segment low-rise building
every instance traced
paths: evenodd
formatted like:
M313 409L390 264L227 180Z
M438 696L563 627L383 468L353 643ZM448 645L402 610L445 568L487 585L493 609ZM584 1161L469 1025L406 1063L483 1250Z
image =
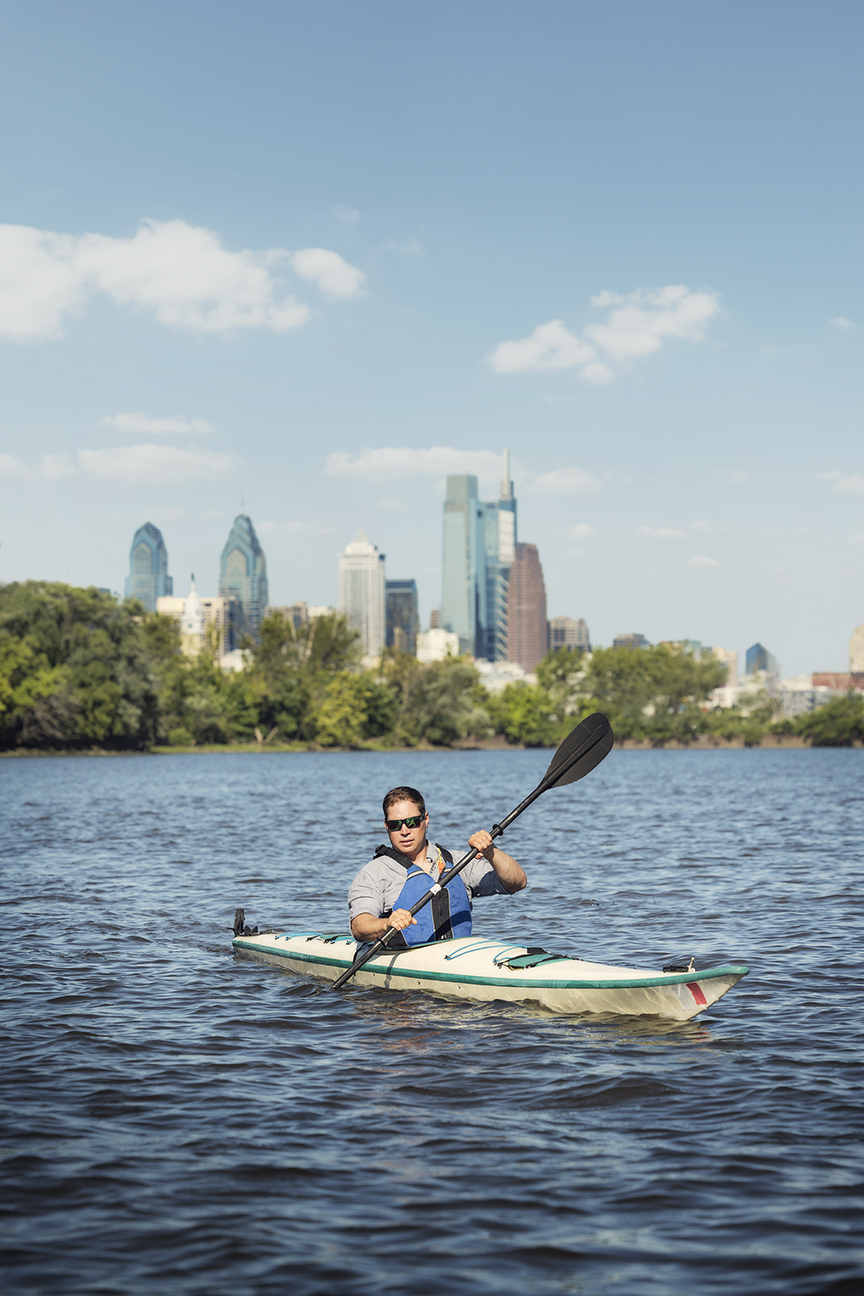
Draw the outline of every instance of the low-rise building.
M590 633L586 622L583 617L577 620L564 616L553 617L549 622L548 639L548 646L550 650L555 651L562 649L580 649L585 652L591 652Z
M814 685L812 677L806 673L781 681L778 691L782 715L787 718L793 718L813 711L831 701L835 693L825 685Z
M812 672L812 687L816 688L823 687L828 689L835 694L845 694L852 691L864 691L864 672Z
M515 662L499 661L491 662L484 659L475 659L474 665L480 674L482 685L491 693L496 694L501 693L508 684L522 682L534 685L537 681L537 674L526 672L522 666Z
M239 601L218 596L200 598L195 591L195 597L203 622L203 635L193 628L191 615L188 629L184 631L184 617L188 599L172 596L164 596L157 599L156 608L157 613L173 618L180 625L182 650L189 655L196 655L213 634L215 641L215 653L221 659L237 647L242 636L239 628L243 623L243 613ZM189 610L195 612L195 624L198 625L198 608Z
M428 663L444 660L447 656L459 656L459 636L440 627L434 627L417 635L417 645L416 652L417 660L423 663Z
M650 643L644 635L640 633L622 633L615 636L612 647L615 649L632 649L650 647Z

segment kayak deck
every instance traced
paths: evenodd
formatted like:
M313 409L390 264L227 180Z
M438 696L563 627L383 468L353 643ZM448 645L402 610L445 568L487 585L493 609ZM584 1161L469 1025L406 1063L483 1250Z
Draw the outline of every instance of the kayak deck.
M551 954L522 945L471 936L433 942L396 951L385 951L365 964L354 977L359 985L401 990L423 990L480 1001L533 1001L552 1011L567 1013L609 1013L625 1015L654 1015L687 1021L715 1003L750 970L745 964L729 964L707 969L665 973L650 969L620 967ZM350 934L310 931L298 933L268 933L234 937L233 946L239 952L291 970L333 980L353 964L357 944Z

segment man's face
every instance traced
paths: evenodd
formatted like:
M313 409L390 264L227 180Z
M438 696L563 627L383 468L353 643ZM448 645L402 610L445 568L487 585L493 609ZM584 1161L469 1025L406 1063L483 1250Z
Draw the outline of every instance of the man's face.
M414 828L409 828L403 823L401 827L395 831L387 830L391 843L396 849L405 854L411 854L421 846L426 836L426 829L429 821L428 814L424 814L419 824ZM411 801L403 800L395 803L389 807L386 813L386 820L403 820L420 814L419 807Z

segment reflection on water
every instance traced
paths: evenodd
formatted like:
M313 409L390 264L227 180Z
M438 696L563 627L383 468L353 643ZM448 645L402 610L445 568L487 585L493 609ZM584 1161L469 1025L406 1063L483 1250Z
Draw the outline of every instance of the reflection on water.
M380 793L400 781L424 788L437 837L457 850L476 827L496 821L536 783L548 757L532 752L290 755L2 761L5 815L3 893L7 951L3 1166L7 1201L6 1286L19 1293L297 1293L301 1296L611 1292L635 1296L729 1293L849 1293L864 1289L861 1031L859 1002L864 752L853 751L615 753L583 783L548 795L507 833L507 848L527 866L529 890L475 905L477 934L645 967L695 952L698 964L745 960L753 971L711 1011L693 1021L554 1015L532 1004L475 1003L352 986L346 991L232 954L228 930L238 903L259 926L344 930L347 882L380 840ZM321 788L345 818L320 822Z

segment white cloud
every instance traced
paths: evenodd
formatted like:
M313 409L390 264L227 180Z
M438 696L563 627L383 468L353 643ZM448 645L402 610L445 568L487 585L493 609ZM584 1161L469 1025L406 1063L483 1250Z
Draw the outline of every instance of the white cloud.
M595 493L601 489L601 483L588 472L575 468L559 468L540 474L528 483L528 489L535 493L558 495L582 494Z
M331 209L333 214L340 222L350 225L355 225L359 222L361 215L360 211L356 208L344 205L338 205Z
M485 485L501 482L503 467L501 455L487 450L466 450L443 446L427 448L392 447L366 448L355 456L342 452L334 452L326 457L324 475L349 477L375 482L424 475L442 478L448 475L472 474L481 479ZM525 491L541 494L566 495L595 493L601 489L601 482L586 471L577 468L565 467L534 475L523 470L517 460L511 462L511 474L518 475ZM390 501L381 501L383 507L390 506Z
M731 484L740 485L749 483L749 473L738 470L731 470L726 475L727 479Z
M352 266L337 253L323 248L309 248L296 252L291 259L296 273L302 278L315 283L325 295L335 298L348 298L356 296L362 292L366 277L364 272Z
M33 470L21 461L8 454L0 454L0 476L15 477L22 480L36 480L37 478L54 479L75 475L76 469L70 462L68 455L46 453L41 456L37 471Z
M378 481L417 475L445 476L449 474L472 474L487 480L499 480L502 474L502 458L489 450L471 451L442 446L436 446L426 449L399 447L365 448L355 457L343 452L332 453L326 457L324 475L353 477Z
M54 454L46 453L41 456L39 468L40 475L51 480L75 475L76 471L67 454Z
M607 383L614 376L613 363L621 366L659 351L666 340L675 339L697 342L704 340L706 324L720 311L717 293L695 292L682 285L670 285L656 290L644 289L623 295L604 291L592 298L592 306L609 311L604 322L586 326L581 337L571 332L560 319L539 325L528 338L500 343L485 359L496 373L531 372L578 368L580 380L595 384Z
M709 569L718 568L722 565L718 560L702 555L696 555L689 560L688 566L692 568L701 569Z
M585 523L581 523L575 525L568 530L567 537L574 539L583 539L592 537L597 534L597 529L592 525Z
M839 316L829 320L829 323L834 327L843 330L851 330L857 328L857 325L851 320L845 317Z
M662 527L656 528L646 525L642 525L637 528L637 534L664 539L678 539L684 537L685 531L680 529L668 527Z
M610 358L619 362L640 358L660 350L665 339L676 339L697 342L704 340L704 327L720 311L717 293L691 292L685 285L670 285L657 290L638 290L626 296L603 292L591 299L594 306L611 309L606 323L589 325L584 332Z
M359 293L365 276L336 253L323 249L309 249L293 254L284 249L229 251L213 231L177 219L164 222L146 219L131 237L113 237L99 234L65 235L24 226L0 225L0 336L22 341L59 337L67 316L83 313L90 295L100 291L122 306L153 311L162 325L204 334L229 334L239 329L268 329L277 333L301 326L311 317L310 309L280 287L276 271L292 264L299 277L313 280L328 296L345 297Z
M596 360L596 349L570 332L561 320L553 320L548 323L537 326L530 336L519 341L508 341L500 343L486 358L490 366L496 373L506 373L568 369L593 364ZM607 378L613 377L610 370Z
M841 494L864 494L864 476L857 474L846 476L837 471L819 474L819 479L832 482L834 491Z
M189 419L179 416L173 416L161 418L150 418L139 412L130 412L114 415L107 415L101 421L101 425L123 432L135 435L205 435L215 431L213 425L202 419Z
M0 453L0 475L14 477L22 479L31 479L33 474L24 463L10 455L5 453Z
M194 478L213 479L230 476L235 469L236 461L231 455L150 443L127 447L79 450L77 456L79 469L103 480L148 483L169 483L184 482Z

